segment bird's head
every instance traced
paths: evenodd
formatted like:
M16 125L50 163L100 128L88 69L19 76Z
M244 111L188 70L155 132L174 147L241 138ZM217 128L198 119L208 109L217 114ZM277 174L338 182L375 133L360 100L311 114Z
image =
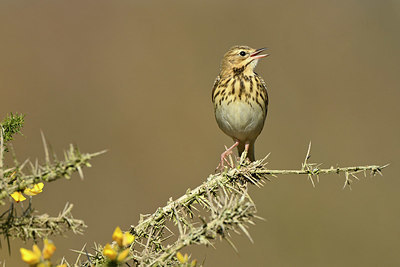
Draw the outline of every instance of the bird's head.
M257 64L259 59L268 56L268 54L259 54L267 48L255 49L251 48L247 46L235 46L230 48L223 58L221 65L221 74L227 74L252 73Z

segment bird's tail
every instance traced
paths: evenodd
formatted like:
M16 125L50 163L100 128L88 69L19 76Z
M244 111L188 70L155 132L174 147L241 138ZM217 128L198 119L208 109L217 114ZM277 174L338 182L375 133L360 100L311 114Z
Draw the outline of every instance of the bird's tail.
M255 155L254 142L251 142L249 145L249 149L247 154L247 158L251 161L255 161ZM238 154L240 158L245 149L245 143L239 143L238 147Z

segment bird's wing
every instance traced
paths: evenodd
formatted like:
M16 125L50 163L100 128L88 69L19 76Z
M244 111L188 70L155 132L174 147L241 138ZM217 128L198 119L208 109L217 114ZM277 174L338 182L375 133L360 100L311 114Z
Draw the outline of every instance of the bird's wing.
M262 85L264 89L262 93L263 93L265 106L267 107L269 102L268 94L267 89L267 88L266 84L264 80L261 76L256 73L255 73L257 77L258 77L261 82Z
M212 101L214 101L214 95L215 91L218 86L221 79L219 75L218 75L214 83L212 91Z

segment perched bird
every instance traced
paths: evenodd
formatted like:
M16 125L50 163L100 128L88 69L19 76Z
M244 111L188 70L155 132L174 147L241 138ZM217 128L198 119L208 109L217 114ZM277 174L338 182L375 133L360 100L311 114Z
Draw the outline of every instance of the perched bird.
M259 59L269 55L260 53L266 48L257 49L253 49L247 46L234 46L228 50L222 59L220 73L215 82L212 91L212 101L214 105L215 116L218 126L222 131L233 139L235 143L231 147L221 154L221 160L219 166L222 170L225 161L230 165L226 158L232 151L236 146L240 157L245 150L250 161L255 161L254 146L256 140L263 128L267 113L268 99L267 89L264 81L254 70Z

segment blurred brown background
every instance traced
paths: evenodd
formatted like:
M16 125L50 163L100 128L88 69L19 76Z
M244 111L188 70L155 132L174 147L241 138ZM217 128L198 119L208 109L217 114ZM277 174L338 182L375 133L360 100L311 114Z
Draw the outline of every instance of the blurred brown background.
M78 144L82 151L91 152L108 149L108 153L92 161L93 168L86 169L84 182L75 176L69 181L46 184L44 192L33 200L39 210L55 215L69 202L74 203L74 217L83 219L89 227L83 237L69 233L67 238L53 238L58 248L53 259L60 259L64 254L72 262L75 256L69 249L80 249L86 242L90 249L95 241L102 244L110 241L113 230L118 225L125 229L138 221L140 213L151 213L171 197L175 198L198 185L214 170L224 146L233 143L218 128L214 119L210 93L222 56L232 45L243 44L257 48L267 46L271 56L259 63L256 71L263 76L269 88L270 106L266 126L256 144L256 155L261 158L271 151L269 168L300 168L310 139L313 145L311 161L324 163L324 167L392 163L383 177L367 178L355 183L352 190L342 190L343 177L325 175L314 189L304 176L282 176L273 180L262 189L253 189L252 194L262 217L267 218L250 229L255 245L242 236L233 237L240 254L235 253L226 242L216 242L216 248L193 247L188 250L201 262L205 259L206 266L400 266L399 152L400 46L400 5L397 1L205 1L36 1L3 0L0 4L0 112L2 119L9 111L27 114L24 135L16 138L15 146L19 159L43 157L40 129L59 154L70 143ZM13 243L10 257L3 239L0 257L10 266L23 266L18 249L29 244Z

